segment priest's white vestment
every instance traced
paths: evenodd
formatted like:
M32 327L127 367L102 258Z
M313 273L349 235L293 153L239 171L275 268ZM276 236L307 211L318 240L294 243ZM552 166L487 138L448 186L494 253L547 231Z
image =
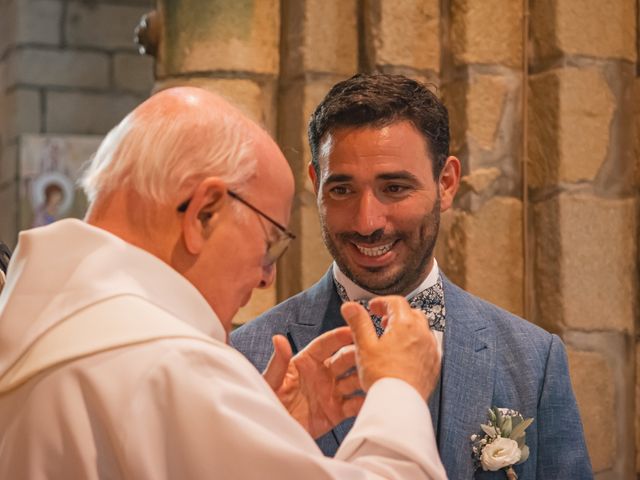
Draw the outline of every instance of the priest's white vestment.
M339 449L335 459L324 457L310 436L291 417L252 365L226 343L226 334L218 318L195 287L161 260L105 231L76 220L63 220L49 226L23 232L9 270L6 286L0 298L0 479L266 479L286 480L391 478L424 479L446 478L435 443L429 411L417 391L398 379L381 379L371 388L355 425Z

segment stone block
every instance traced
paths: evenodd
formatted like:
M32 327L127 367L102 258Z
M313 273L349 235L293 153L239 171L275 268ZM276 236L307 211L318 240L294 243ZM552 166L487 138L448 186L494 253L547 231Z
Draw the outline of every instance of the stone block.
M282 76L286 78L296 77L307 72L327 72L348 75L355 73L358 69L357 1L353 0L289 0L282 2L283 41L282 50L286 59L282 64Z
M16 40L17 8L17 0L9 0L0 2L0 59L2 59L6 51L15 44Z
M637 294L636 266L637 258L637 207L635 199L620 199L600 198L592 195L563 193L549 200L536 204L534 208L534 228L537 234L535 252L535 280L536 302L540 323L549 329L557 331L566 329L582 331L598 330L633 332Z
M528 95L530 126L528 150L529 164L529 185L534 188L566 182L570 183L594 180L608 154L610 138L610 125L613 118L616 100L602 72L593 68L562 68L531 76Z
M380 69L386 65L410 67L419 70L430 70L434 72L440 72L440 2L436 0L402 0L391 2L383 0L366 0L364 8L364 21L367 58L370 69Z
M300 224L301 225L300 236L300 243L302 246L301 265L301 288L305 289L310 287L322 277L333 260L325 246L322 237L315 196L309 192L306 191L298 195Z
M474 75L470 79L467 96L467 118L468 134L472 142L476 143L481 149L490 150L494 148L497 130L502 118L507 91L506 79L500 76L482 75Z
M279 102L279 116L278 142L293 171L296 182L296 195L290 226L300 239L293 242L280 270L279 299L283 300L310 286L322 276L332 260L323 244L317 212L314 190L308 176L308 165L311 159L307 138L307 126L310 115L334 83L342 78L337 77L315 80L306 82L302 80L290 83L282 91Z
M519 199L508 197L494 197L489 200L478 210L471 213L456 211L447 235L445 271L453 273L454 280L470 292L518 315L523 316L523 280L522 203Z
M94 47L102 49L128 49L133 50L137 48L134 42L134 30L143 14L147 13L151 8L140 6L116 5L107 4L72 1L68 3L64 26L67 44L71 46L81 46Z
M518 99L514 97L518 90L517 79L499 75L489 75L472 72L466 80L458 80L447 85L444 91L444 100L449 109L451 130L451 154L460 155L463 151L470 152L469 162L474 162L468 168L474 168L480 164L487 163L481 161L489 152L489 157L504 157L502 150L510 131L518 125L519 119L514 118L513 113L518 111ZM508 120L504 118L506 113L512 113Z
M275 284L267 289L255 289L248 304L241 308L232 320L232 324L239 326L253 319L263 313L276 304L276 291Z
M263 126L273 135L275 128L275 84L271 82L260 83L247 79L234 79L193 77L189 78L177 77L179 78L170 78L157 82L153 92L176 86L195 86L209 90L225 97L228 101L237 106L250 118Z
M4 95L0 95L0 112L4 112L3 121L0 125L1 130L0 135L4 144L7 144L15 141L18 135L25 133L39 133L41 130L41 103L39 91L22 88L17 88Z
M640 475L640 341L635 343L636 359L636 374L635 397L635 415L636 423L635 421L636 441L635 440L636 447L636 472Z
M46 93L46 131L50 133L73 134L95 134L100 135L105 134L117 124L143 100L139 97L126 94L109 94L62 92L51 91Z
M18 152L17 145L15 142L4 146L4 147L0 153L0 186L9 182L17 180L18 168Z
M11 183L0 184L0 204L2 207L0 210L0 240L4 241L13 250L17 241L18 232L17 219L18 197L17 182L9 182Z
M246 72L276 75L279 69L280 10L278 0L264 0L252 2L227 1L217 2L198 0L184 0L178 3L165 0L158 2L161 12L167 11L162 31L157 68L160 77L177 73L220 71Z
M27 1L16 1L18 9L16 32L17 36L16 41L17 44L28 43L32 43L52 45L60 45L61 41L61 31L60 27L62 15L62 6L63 2L59 0L31 0Z
M604 356L595 352L580 351L567 348L569 367L572 385L577 401L584 427L587 446L594 471L599 472L609 469L614 466L614 453L617 447L617 437L615 428L612 428L612 412L615 412L615 388L613 382L613 372Z
M496 64L516 68L521 67L522 59L522 2L510 0L451 0L451 26L450 39L454 62L458 65L473 64Z
M15 50L8 60L7 73L8 86L21 85L103 88L109 87L109 59L106 54L68 50L45 50L30 48Z
M8 86L8 61L4 60L0 60L0 92L4 92L6 89L7 84ZM0 114L1 116L1 111Z
M334 77L317 80L293 82L283 89L279 105L279 120L280 126L278 134L278 141L294 172L297 184L297 190L305 189L313 193L313 186L308 178L307 167L311 159L311 152L308 144L307 129L310 116L334 84L345 78L339 77Z
M635 138L635 155L636 165L635 172L636 186L640 187L640 76L635 79L634 86L633 103L634 107L635 130L634 134Z
M121 90L137 92L147 94L152 90L154 82L153 67L153 59L148 56L143 56L135 54L115 54L113 58L113 71L115 87Z
M636 58L636 0L613 0L605 2L594 0L539 0L531 3L531 33L535 55L538 59L553 58L563 55L621 59L633 62Z

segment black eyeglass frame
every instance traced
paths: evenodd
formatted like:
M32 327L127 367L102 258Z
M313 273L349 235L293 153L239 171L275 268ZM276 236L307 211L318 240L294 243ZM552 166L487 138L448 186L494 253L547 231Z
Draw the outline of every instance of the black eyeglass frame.
M227 190L228 195L246 206L267 220L277 228L285 237L273 243L269 247L268 256L270 257L267 263L275 263L282 255L286 250L290 241L296 238L295 234L286 229L284 226L259 209L232 190ZM191 197L182 203L177 207L177 211L183 213L186 211L190 203Z

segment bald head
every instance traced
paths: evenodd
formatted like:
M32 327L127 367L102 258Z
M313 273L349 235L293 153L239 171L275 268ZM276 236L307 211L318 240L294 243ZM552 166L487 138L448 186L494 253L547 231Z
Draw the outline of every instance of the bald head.
M90 202L98 204L117 190L128 189L133 191L143 199L159 204L166 204L175 200L182 191L187 191L200 179L208 175L218 175L234 187L247 180L254 172L255 163L253 159L252 136L248 134L249 130L260 130L257 126L244 117L239 110L217 95L202 89L187 87L167 89L155 95L139 106L106 136L81 181Z
M86 221L148 251L173 267L199 289L227 327L239 307L248 301L253 288L266 287L272 283L276 267L265 261L265 254L277 237L274 225L245 205L249 203L279 224L287 225L294 191L293 175L284 156L266 132L220 96L199 88L181 87L162 91L144 102L107 135L81 180L90 203Z

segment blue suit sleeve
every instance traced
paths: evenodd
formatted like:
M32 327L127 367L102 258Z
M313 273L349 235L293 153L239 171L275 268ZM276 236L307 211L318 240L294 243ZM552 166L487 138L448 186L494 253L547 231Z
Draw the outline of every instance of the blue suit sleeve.
M570 379L566 352L563 343L556 335L552 335L551 344L547 361L545 376L538 407L538 435L537 478L569 478L577 480L593 479L593 474L590 459L587 451L582 424Z

